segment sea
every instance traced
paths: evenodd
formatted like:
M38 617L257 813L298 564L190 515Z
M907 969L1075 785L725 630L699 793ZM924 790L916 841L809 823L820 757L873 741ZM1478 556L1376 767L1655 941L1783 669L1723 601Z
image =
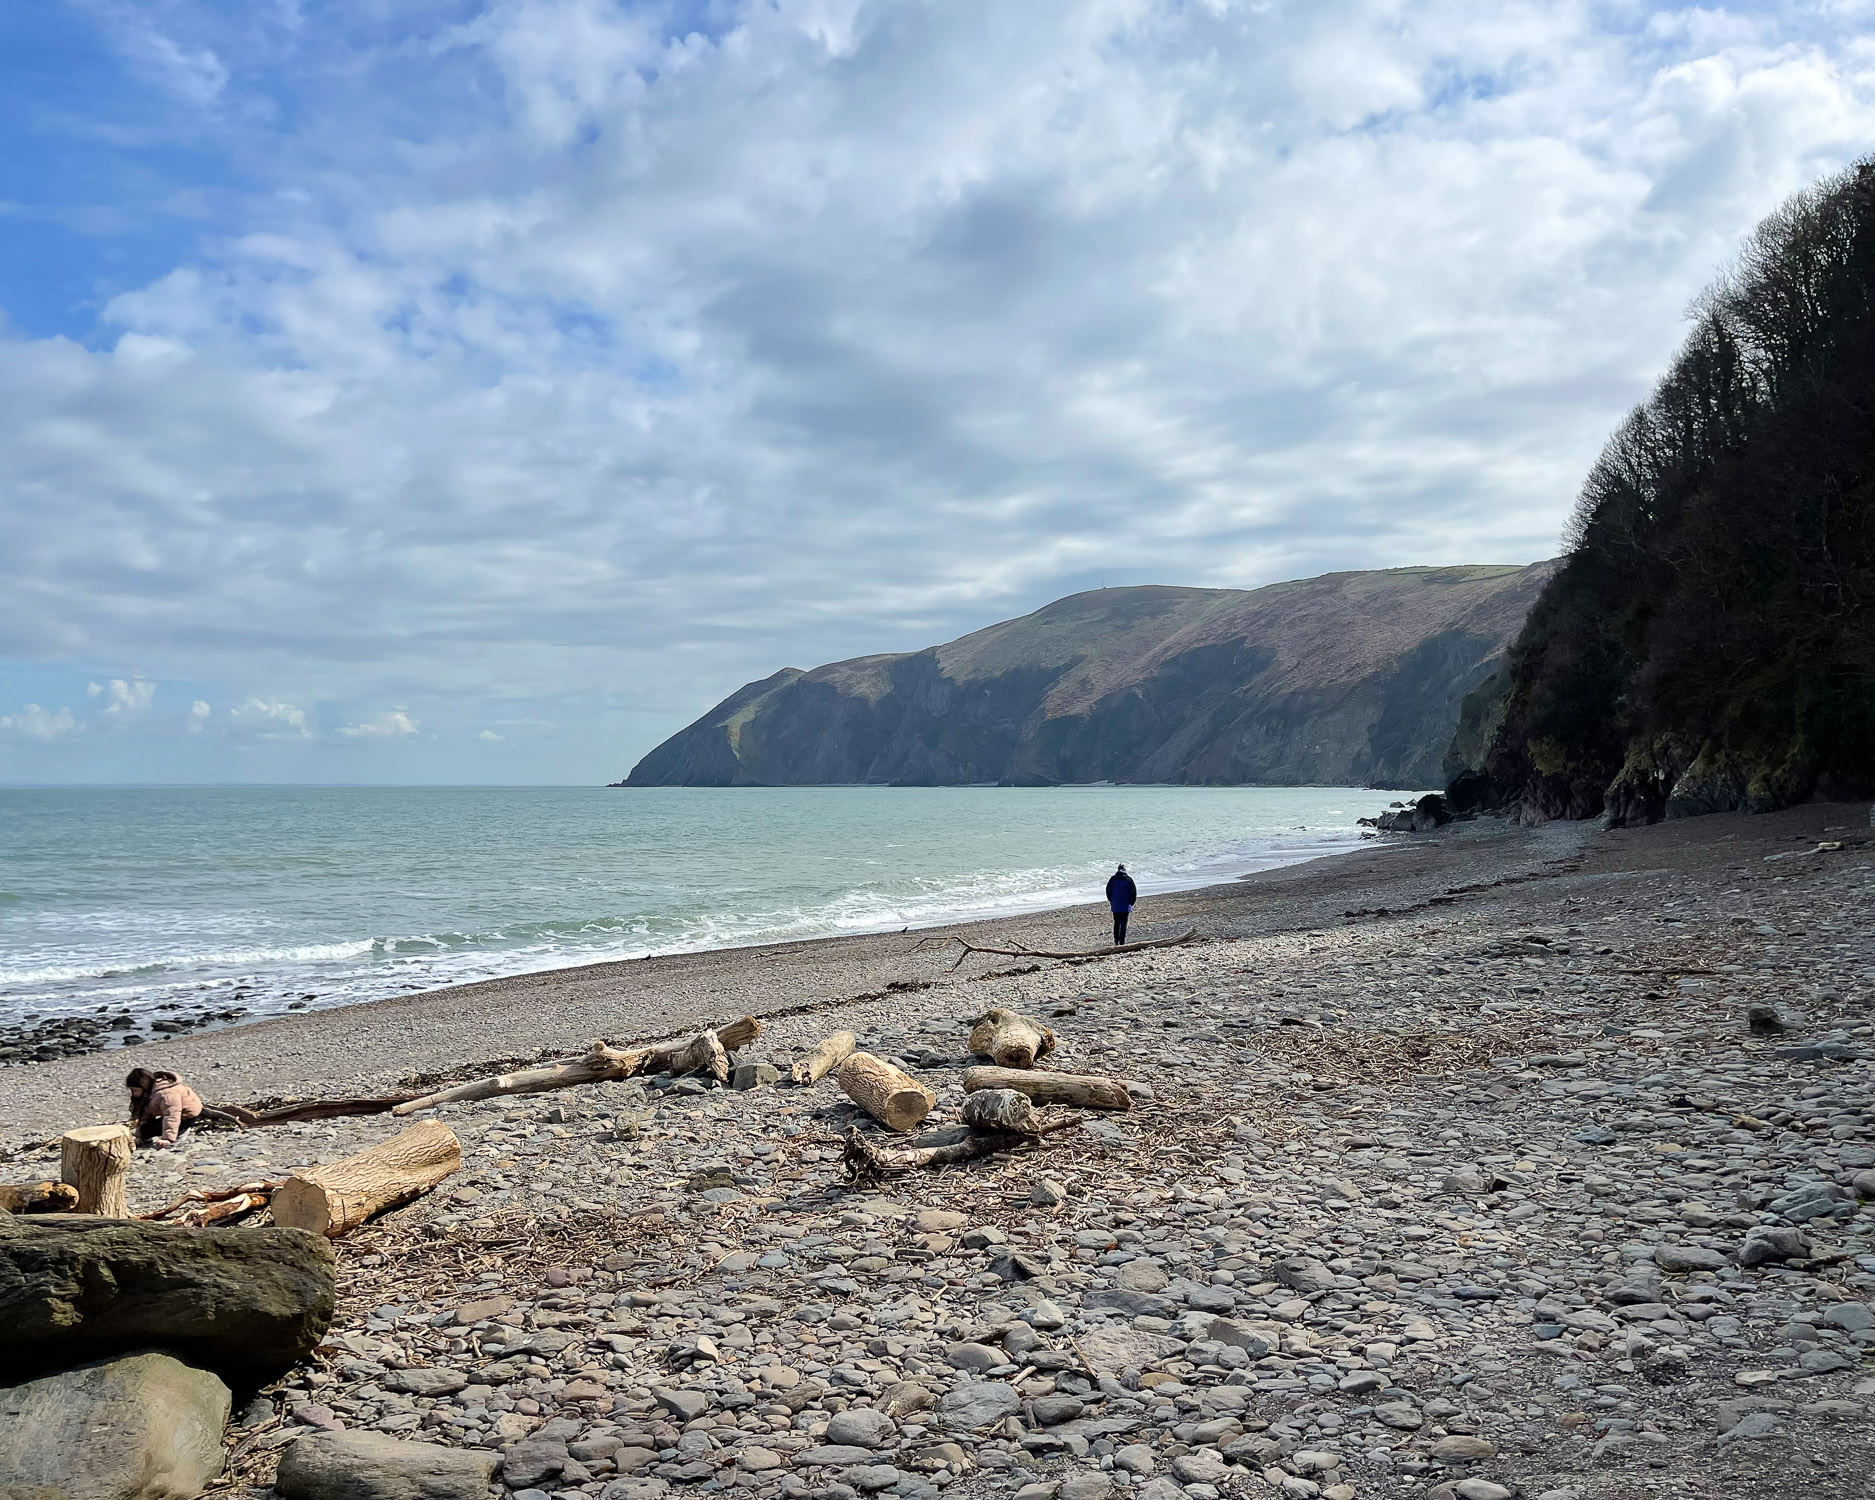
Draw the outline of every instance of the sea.
M1124 861L1139 883L1147 922L1153 896L1343 851L1361 841L1356 819L1381 812L1400 794L1353 788L1048 787L711 789L311 787L0 789L0 1026L108 1016L116 1030L140 1033L155 1015L210 1013L228 1022L597 961L939 924L1098 900L1115 863Z

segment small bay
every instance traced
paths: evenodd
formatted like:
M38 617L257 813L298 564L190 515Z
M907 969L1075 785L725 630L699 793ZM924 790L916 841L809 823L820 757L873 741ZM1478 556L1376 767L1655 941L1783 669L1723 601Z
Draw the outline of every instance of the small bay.
M161 1015L238 1009L242 1020L543 969L647 955L910 927L1094 901L1118 860L1138 877L1147 922L1153 893L1202 885L1352 847L1360 839L1356 818L1383 810L1396 794L1351 788L1093 787L1043 789L839 787L720 789L275 787L0 789L0 1023L83 1015L130 1016L112 1031L141 1030Z

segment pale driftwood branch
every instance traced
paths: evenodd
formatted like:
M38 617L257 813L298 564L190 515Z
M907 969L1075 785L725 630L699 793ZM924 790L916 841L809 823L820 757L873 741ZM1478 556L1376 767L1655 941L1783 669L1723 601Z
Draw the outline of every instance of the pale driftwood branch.
M922 1148L895 1148L875 1146L861 1135L856 1127L849 1130L844 1143L844 1165L849 1178L858 1181L873 1181L910 1172L975 1159L1030 1146L1042 1137L1084 1123L1079 1116L1042 1124L1035 1134L974 1133L961 1142Z
M379 1145L337 1162L310 1168L287 1178L271 1196L275 1223L337 1238L374 1215L418 1196L461 1168L461 1147L453 1131L440 1122L424 1120Z
M519 1094L547 1091L576 1085L631 1077L643 1066L647 1053L618 1051L596 1042L584 1056L522 1071L475 1080L401 1101L389 1111L400 1117L444 1104Z
M1086 950L1066 951L1046 950L1024 947L1009 948L974 944L958 935L923 940L913 948L914 953L934 942L940 945L955 943L960 945L960 952L951 967L954 971L971 953L1017 958L1033 958L1055 960L1074 960L1095 958L1181 945L1196 938L1196 928L1191 928L1173 937L1141 941Z
M790 1075L793 1082L800 1086L810 1086L835 1069L857 1049L857 1037L853 1031L837 1031L824 1039L806 1056L793 1065Z
M259 1180L224 1189L194 1189L160 1209L132 1217L145 1221L162 1221L181 1210L196 1206L215 1205L243 1199L259 1201L249 1203L248 1207L262 1207L280 1185L277 1181Z
M1052 1030L1017 1013L1003 1008L996 1008L988 1011L974 1023L967 1042L971 1054L989 1057L1002 1066L1021 1069L1032 1068L1037 1061L1055 1048L1057 1039Z
M1102 1077L998 1067L977 1066L966 1069L962 1082L967 1095L983 1090L1015 1090L1040 1105L1059 1104L1115 1110L1131 1109L1131 1098L1123 1083Z
M620 1080L644 1074L707 1072L723 1083L728 1079L727 1048L747 1045L760 1035L761 1024L747 1015L713 1032L705 1031L679 1040L633 1050L614 1049L598 1041L583 1055L508 1074L471 1081L396 1102L389 1111L400 1117L448 1103L555 1090L589 1083Z
M904 1131L921 1122L935 1105L936 1097L932 1091L893 1064L866 1052L853 1052L841 1064L835 1076L842 1090L866 1112L894 1131Z

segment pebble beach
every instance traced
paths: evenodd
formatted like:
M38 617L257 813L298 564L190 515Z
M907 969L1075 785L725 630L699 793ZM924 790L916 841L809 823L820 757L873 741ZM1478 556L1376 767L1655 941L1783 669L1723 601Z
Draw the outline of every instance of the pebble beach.
M364 1429L496 1453L499 1494L523 1500L642 1500L732 1490L763 1499L1010 1495L1025 1500L1424 1497L1440 1500L1867 1495L1875 1441L1875 839L1866 804L1606 831L1581 823L1522 829L1486 819L1143 904L1134 938L1197 930L1192 944L1072 963L956 953L952 933L989 947L1084 948L1102 941L1099 906L946 929L594 965L292 1017L140 1047L136 1062L175 1069L214 1103L383 1092L756 1015L766 1028L742 1060L778 1070L841 1027L936 1091L931 1130L957 1120L969 1023L994 1005L1037 1018L1060 1038L1048 1067L1126 1080L1134 1102L1010 1154L873 1182L848 1179L841 1139L870 1125L832 1083L728 1089L695 1078L636 1080L442 1106L465 1166L431 1193L338 1241L342 1311L316 1366L259 1395L230 1431L231 1488L265 1494L279 1450L306 1429ZM404 1122L371 1117L193 1134L134 1161L132 1209L333 1159L382 1140ZM56 1173L58 1133L118 1116L121 1050L0 1072L0 1135L11 1179Z

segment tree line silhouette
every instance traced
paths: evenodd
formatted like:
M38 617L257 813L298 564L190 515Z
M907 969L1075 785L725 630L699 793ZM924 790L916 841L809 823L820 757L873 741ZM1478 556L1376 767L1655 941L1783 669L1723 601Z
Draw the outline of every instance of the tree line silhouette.
M1773 808L1816 797L1860 796L1875 787L1875 156L1794 196L1754 231L1735 266L1698 300L1689 337L1651 395L1626 418L1590 471L1565 538L1567 556L1530 615L1495 687L1466 705L1452 793L1462 803L1516 806L1527 820L1608 814L1619 824L1706 811Z

